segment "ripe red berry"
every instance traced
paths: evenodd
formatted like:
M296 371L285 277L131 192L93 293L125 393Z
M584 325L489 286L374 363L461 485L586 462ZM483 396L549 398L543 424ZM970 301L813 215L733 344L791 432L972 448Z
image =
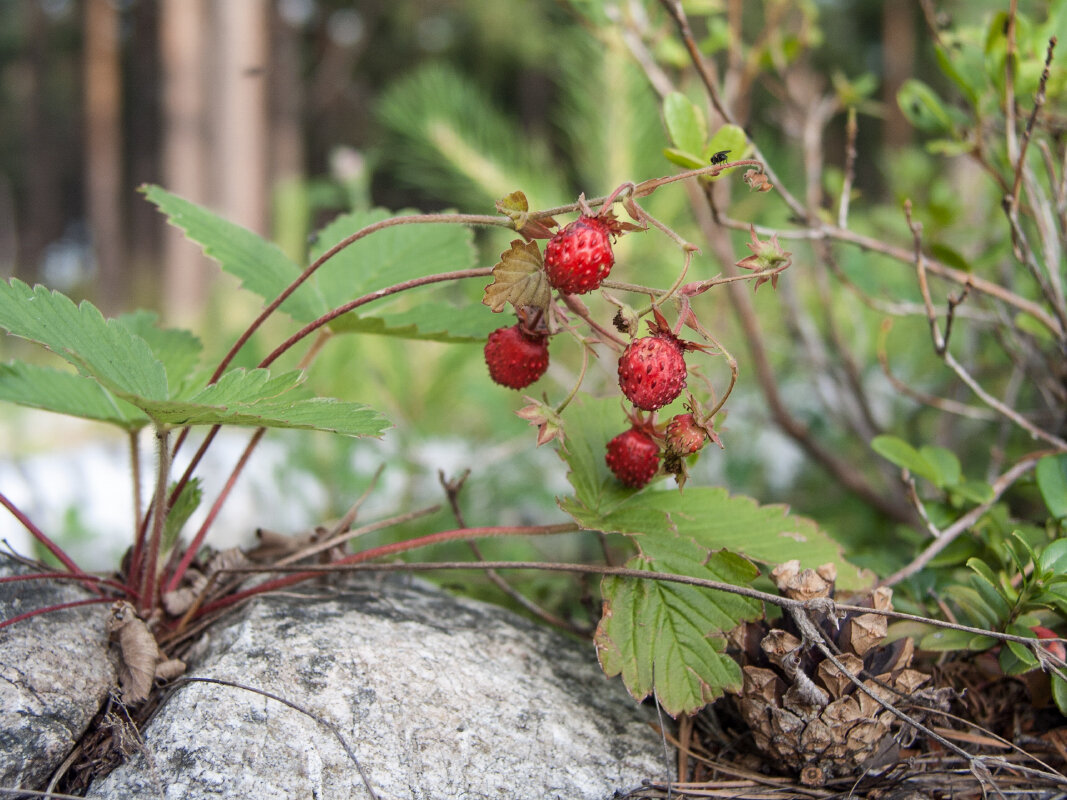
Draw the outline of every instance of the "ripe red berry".
M640 488L646 485L656 473L659 467L658 446L649 434L636 428L632 428L614 437L607 445L606 463L618 480L628 487Z
M558 232L546 245L544 261L549 285L567 294L583 294L596 289L608 276L614 263L611 241L612 228L610 224L599 217L581 216Z
M686 385L686 367L683 354L684 346L678 338L666 331L632 341L620 358L618 365L619 384L624 394L636 407L647 410L656 410L676 399Z
M492 380L501 385L514 389L522 389L540 378L548 368L548 348L546 336L527 333L517 324L511 327L498 329L491 333L484 349L485 358Z
M696 452L703 447L707 439L707 434L703 427L697 424L692 413L676 414L669 422L666 429L666 448L672 453L681 456L688 455Z

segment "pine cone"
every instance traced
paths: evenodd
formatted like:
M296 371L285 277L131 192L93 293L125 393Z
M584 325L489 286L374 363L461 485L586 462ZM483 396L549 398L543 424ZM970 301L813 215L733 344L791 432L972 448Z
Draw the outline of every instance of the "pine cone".
M767 755L800 773L801 783L821 786L827 779L857 774L874 766L895 763L900 744L909 745L914 731L854 684L840 669L813 646L806 646L788 614L775 622L782 627L771 630L765 621L743 625L731 635L732 643L740 652L744 683L738 703L742 717L751 728L756 746ZM915 645L907 638L880 647L887 629L886 617L875 614L852 614L836 626L829 618L819 621L825 636L839 647L838 660L875 695L899 708L915 704L947 706L947 698L940 691L919 691L930 682L930 676L910 668ZM836 572L832 564L802 571L797 560L778 566L771 574L783 596L802 601L832 597ZM880 610L891 609L891 589L879 588L861 605Z

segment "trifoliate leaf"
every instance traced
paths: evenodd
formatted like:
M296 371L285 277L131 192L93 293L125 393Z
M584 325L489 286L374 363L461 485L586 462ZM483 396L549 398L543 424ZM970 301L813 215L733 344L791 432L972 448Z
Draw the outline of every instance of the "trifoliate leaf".
M743 620L755 619L762 613L759 603L737 595L672 582L609 577L602 582L604 612L595 636L598 655L606 675L621 674L628 690L639 702L653 692L668 714L693 713L728 690L739 689L742 677L738 665L724 654L723 634ZM641 554L625 564L628 568L679 574L738 585L748 585L759 573L750 563L728 552L710 553L686 537L641 537Z
M511 242L510 249L501 254L501 260L493 268L493 282L486 287L482 302L496 313L503 311L508 302L517 309L523 306L533 306L546 310L551 299L551 291L543 266L543 261L539 247L535 241L527 242L517 239Z

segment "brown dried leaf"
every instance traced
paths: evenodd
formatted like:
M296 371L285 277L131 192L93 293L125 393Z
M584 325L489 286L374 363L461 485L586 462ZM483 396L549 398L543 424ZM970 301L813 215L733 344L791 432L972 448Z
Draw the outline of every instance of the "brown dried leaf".
M510 249L501 254L501 260L493 268L493 282L486 287L482 302L495 313L502 312L508 302L517 309L524 306L532 306L546 310L551 299L551 291L543 266L543 260L537 243L512 240Z
M145 623L137 617L133 606L125 601L118 601L113 606L108 626L110 631L118 634L121 657L119 674L122 691L122 702L128 705L137 703L146 699L155 676L156 665L160 660L159 649L155 639Z

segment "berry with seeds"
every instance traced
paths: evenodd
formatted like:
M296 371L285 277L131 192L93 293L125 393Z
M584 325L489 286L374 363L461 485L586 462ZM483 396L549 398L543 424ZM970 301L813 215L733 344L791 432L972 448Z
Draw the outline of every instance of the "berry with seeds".
M494 382L512 389L522 389L539 379L546 371L549 364L547 338L543 335L529 333L520 323L511 327L498 329L491 333L485 346L484 353L490 376Z
M544 263L549 285L567 294L582 294L595 290L608 276L614 264L611 237L617 230L619 226L610 215L606 217L583 215L559 231L546 245Z
M659 447L648 433L636 427L631 428L608 441L605 461L612 472L621 483L632 488L640 488L649 483L659 469Z
M692 413L677 414L671 419L666 428L666 446L668 451L679 456L691 455L701 449L707 441L707 431L697 423Z
M685 347L684 343L668 331L661 331L652 335L635 340L626 348L618 363L618 374L619 384L624 394L636 407L650 411L658 409L676 399L686 385L686 366L683 354Z

